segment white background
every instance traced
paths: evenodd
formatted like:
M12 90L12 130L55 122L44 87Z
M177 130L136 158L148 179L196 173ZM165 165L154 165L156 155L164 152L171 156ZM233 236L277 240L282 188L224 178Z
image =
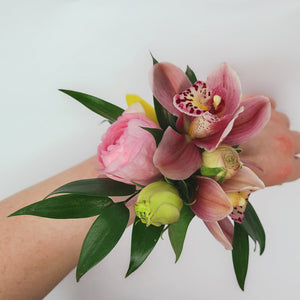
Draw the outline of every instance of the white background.
M0 112L1 154L0 165L1 199L76 164L94 154L101 137L107 127L98 116L67 96L57 91L60 87L89 93L125 107L125 93L136 93L151 102L151 93L148 83L148 73L152 63L149 51L160 61L170 61L185 69L187 63L194 69L199 79L204 79L219 63L226 61L236 69L240 76L244 93L263 93L277 99L279 109L289 115L292 129L300 129L299 109L300 59L300 6L298 1L225 1L175 1L92 1L70 0L32 1L1 0L0 5L0 66L1 108ZM129 261L131 229L127 229L118 246L98 265L76 284L74 271L47 296L46 300L63 299L220 299L300 299L300 268L299 203L300 180L252 194L252 202L261 218L267 237L266 252L261 258L251 243L250 264L244 293L239 290L231 262L231 253L225 250L210 235L199 219L191 223L181 258L176 265L167 235L159 243L143 266L128 278L124 279Z

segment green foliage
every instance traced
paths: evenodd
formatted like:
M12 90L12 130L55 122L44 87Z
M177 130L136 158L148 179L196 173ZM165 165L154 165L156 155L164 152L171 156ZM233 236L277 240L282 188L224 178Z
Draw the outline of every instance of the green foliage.
M129 216L129 212L123 203L117 203L119 204L114 204L104 209L100 215L95 221L88 232L83 244L80 255L79 261L77 267L76 273L76 277L77 281L89 270L103 259L115 246L121 237L125 229L128 222Z
M232 254L232 258L235 272L238 283L241 289L244 290L245 279L247 274L249 255L249 242L248 235L247 233L239 223L235 223L234 228L234 233L232 245L233 247Z
M158 62L154 57L152 53L150 51L151 58L152 56L153 65L157 64Z
M176 223L168 225L168 233L171 244L176 256L176 258L175 262L177 262L181 254L187 230L190 223L194 216L194 214L190 208L189 206L184 205L181 210L180 219Z
M59 219L80 218L84 218L98 215L106 207L112 205L113 201L109 198L104 196L90 196L74 194L68 194L49 198L32 204L21 209L10 215L10 216L25 215L31 215L43 217Z
M139 220L139 218L136 218L133 227L132 231L131 246L131 254L129 267L127 272L126 277L136 270L146 259L149 255L155 246L159 238L163 231L164 226L157 227L152 225L148 226L148 227Z
M224 170L221 168L211 168L203 167L201 166L200 170L202 175L205 176L214 178L217 175Z
M193 85L197 80L196 76L195 74L193 70L192 70L188 65L185 73Z
M122 114L124 110L121 108L113 104L106 101L90 95L75 91L60 89L60 91L70 96L78 101L89 109L105 118L111 122L112 122L116 121L118 117Z
M265 247L265 233L262 225L252 205L248 202L245 213L245 218L241 225L247 233L253 240L255 243L258 242L260 246L260 255L262 255L264 251Z
M178 130L176 128L176 125L177 117L173 115L169 112L159 103L155 97L153 97L154 106L158 122L159 122L160 127L164 130L166 130L170 125L174 130Z
M156 143L156 146L157 148L163 136L163 132L164 133L161 129L157 128L152 128L142 127L142 128L150 133L151 133L154 138Z
M51 195L63 193L69 193L85 195L94 196L125 196L133 194L136 190L135 185L130 185L120 182L107 178L95 178L93 179L85 179L72 182L66 184L58 188L48 195L47 198Z

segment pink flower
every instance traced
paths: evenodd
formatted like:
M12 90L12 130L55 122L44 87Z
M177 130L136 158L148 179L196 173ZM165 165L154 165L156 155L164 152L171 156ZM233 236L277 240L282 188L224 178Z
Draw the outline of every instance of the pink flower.
M209 230L219 242L223 244L226 249L232 249L233 226L227 217L229 216L236 222L242 222L244 218L244 214L250 193L259 189L264 188L263 182L258 178L256 174L247 167L243 167L234 176L220 184L210 178L201 176L197 176L196 179L198 187L193 200L195 203L190 207L198 217L202 219Z
M106 177L132 185L132 181L144 185L148 184L159 179L161 175L159 171L153 164L153 158L156 147L155 141L151 134L140 127L159 128L157 124L147 118L140 104L136 103L130 106L109 128L102 138L102 142L98 147L98 159L101 165L100 172L100 177Z
M194 144L209 151L215 150L221 142L231 145L243 143L256 134L262 129L269 119L270 115L270 107L269 98L262 96L254 96L241 103L241 88L238 76L234 70L225 63L221 64L218 68L209 75L206 82L198 81L192 85L183 71L174 65L169 63L157 63L153 68L150 80L152 85L153 94L162 105L171 113L178 116L178 130L183 131L191 136Z

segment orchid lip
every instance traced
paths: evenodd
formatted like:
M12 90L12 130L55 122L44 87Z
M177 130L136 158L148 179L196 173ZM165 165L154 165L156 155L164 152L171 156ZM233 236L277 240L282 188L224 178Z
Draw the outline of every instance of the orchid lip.
M192 86L180 93L175 95L173 99L173 103L176 108L181 112L188 115L196 117L206 111L210 111L213 107L213 101L212 92L207 89L206 82L198 81L192 85Z

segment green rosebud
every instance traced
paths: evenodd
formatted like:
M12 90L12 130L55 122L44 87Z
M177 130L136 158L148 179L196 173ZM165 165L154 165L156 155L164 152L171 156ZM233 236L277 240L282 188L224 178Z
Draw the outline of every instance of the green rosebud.
M182 208L183 204L183 200L180 198L178 190L175 187L168 183L163 181L159 181L150 184L143 188L139 194L137 201L134 207L136 214L146 226L154 225L155 226L160 226L166 224L171 224L177 222L180 216L180 212Z
M202 153L202 157L201 174L208 177L212 178L217 181L221 182L234 176L237 172L242 166L242 164L240 161L239 156L237 152L233 147L226 145L222 144L215 150L211 152L205 151Z

